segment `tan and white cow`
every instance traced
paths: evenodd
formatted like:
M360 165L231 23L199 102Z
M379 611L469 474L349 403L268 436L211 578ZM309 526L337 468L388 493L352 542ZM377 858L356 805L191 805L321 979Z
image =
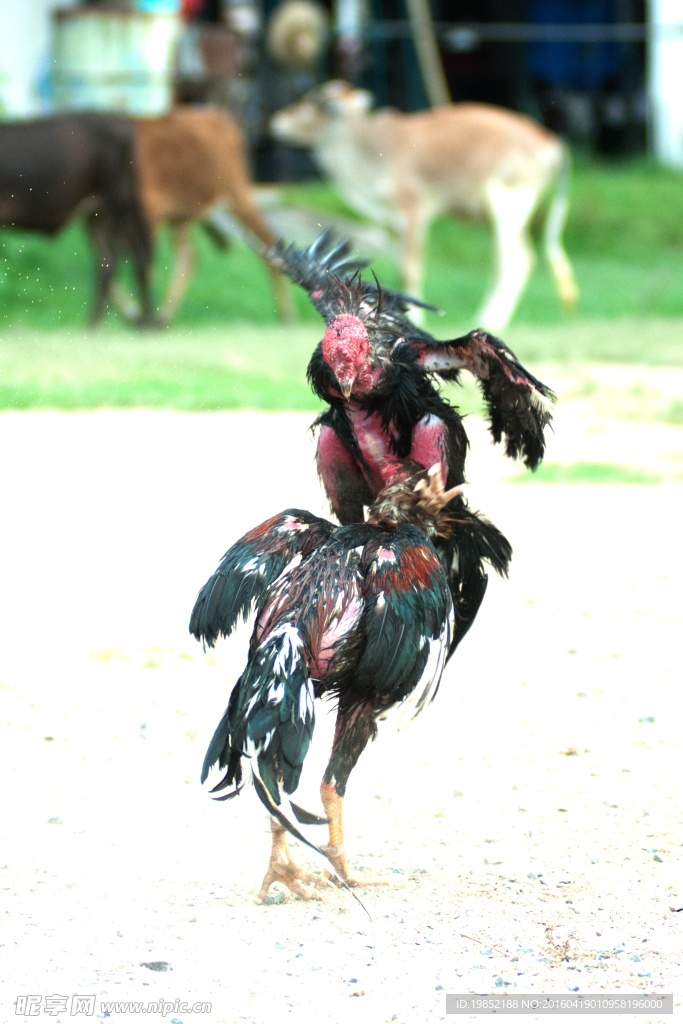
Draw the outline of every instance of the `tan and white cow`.
M532 217L546 194L551 193L544 229L544 248L562 306L572 308L578 299L578 288L561 239L568 210L570 160L567 148L558 137L525 115L494 106L474 103L452 104L412 115L390 109L371 111L372 95L341 81L331 81L306 94L300 101L277 112L270 123L273 135L284 142L310 149L318 165L353 209L397 234L402 256L403 287L409 293L422 298L425 238L433 218L445 214L487 218L493 231L495 250L495 273L493 285L475 322L493 332L502 329L512 317L535 263L529 230Z

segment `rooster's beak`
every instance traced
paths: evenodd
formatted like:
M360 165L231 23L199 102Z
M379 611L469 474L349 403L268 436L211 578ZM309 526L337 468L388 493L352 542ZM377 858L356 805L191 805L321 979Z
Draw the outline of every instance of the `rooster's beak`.
M345 381L340 381L339 384L340 390L344 398L348 399L351 394L353 388L354 380L347 380Z

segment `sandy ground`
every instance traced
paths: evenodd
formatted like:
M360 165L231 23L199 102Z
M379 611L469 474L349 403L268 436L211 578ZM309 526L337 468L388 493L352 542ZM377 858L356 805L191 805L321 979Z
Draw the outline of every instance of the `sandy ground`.
M471 420L471 503L489 513L515 546L512 579L492 582L477 624L449 668L434 708L406 732L383 731L352 776L347 802L347 842L355 868L391 884L361 891L367 915L347 893L331 890L315 905L274 889L270 906L253 905L270 849L267 819L252 791L230 804L213 804L198 784L202 755L244 658L244 634L206 656L186 632L194 596L224 550L248 527L288 504L322 510L305 415L191 415L158 413L8 414L0 417L2 480L0 709L3 737L0 970L4 1021L27 1019L30 1005L46 1020L143 1021L163 999L163 1017L175 1024L300 1021L428 1022L445 1019L445 993L676 993L676 1019L681 1019L682 900L680 807L681 629L681 430L600 421L577 404L560 413L549 457L656 466L665 480L657 486L518 486L505 481L515 470L489 445L481 423ZM303 806L314 806L332 723L323 711L301 794ZM106 1000L141 1000L146 1011L106 1009ZM211 1003L204 1013L180 1004Z

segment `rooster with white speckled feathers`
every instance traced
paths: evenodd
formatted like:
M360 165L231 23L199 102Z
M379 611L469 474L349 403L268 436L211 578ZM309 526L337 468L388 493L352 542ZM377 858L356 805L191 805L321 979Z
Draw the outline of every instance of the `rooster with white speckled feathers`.
M444 491L440 465L428 472L409 460L395 460L384 468L388 482L370 506L366 521L341 527L299 509L288 509L256 527L234 544L198 595L191 617L190 632L210 647L254 608L256 617L247 666L232 691L228 706L208 748L201 781L215 764L226 771L212 792L227 800L243 789L245 760L259 796L271 814L272 848L269 865L257 901L262 903L272 882L279 880L304 899L319 898L318 889L335 883L355 887L344 845L342 809L347 780L366 744L377 733L377 723L395 711L403 722L413 719L435 697L457 623L448 581L433 542L460 530L447 510L460 488ZM337 710L333 747L320 789L326 818L308 813L288 799L296 790L313 733L316 698L333 699ZM322 874L309 873L292 859L287 842L287 830L328 858L330 870ZM329 845L320 849L302 834L300 824L329 824Z
M453 340L438 341L406 317L410 305L425 306L420 302L361 280L347 242L338 242L326 231L306 251L279 243L269 255L294 282L305 289L326 323L326 331L308 366L308 378L316 394L330 406L313 425L318 429L317 466L332 510L342 524L363 521L363 511L385 484L387 469L395 459L411 459L426 468L440 464L447 489L464 483L468 441L460 414L434 387L433 376L457 383L462 369L472 373L480 386L488 411L494 442L504 441L506 456L522 459L529 469L537 469L545 450L544 430L550 423L554 393L530 374L502 342L480 329ZM451 502L451 513L461 526L450 538L436 542L450 582L458 620L451 644L451 655L477 615L487 584L486 561L505 577L512 551L507 539L485 517L471 510L461 495Z

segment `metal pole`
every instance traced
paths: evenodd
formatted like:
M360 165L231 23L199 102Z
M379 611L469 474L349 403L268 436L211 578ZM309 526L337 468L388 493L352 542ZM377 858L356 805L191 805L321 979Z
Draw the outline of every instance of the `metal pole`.
M450 103L451 99L442 64L428 0L406 0L411 30L426 93L431 106L436 107Z

